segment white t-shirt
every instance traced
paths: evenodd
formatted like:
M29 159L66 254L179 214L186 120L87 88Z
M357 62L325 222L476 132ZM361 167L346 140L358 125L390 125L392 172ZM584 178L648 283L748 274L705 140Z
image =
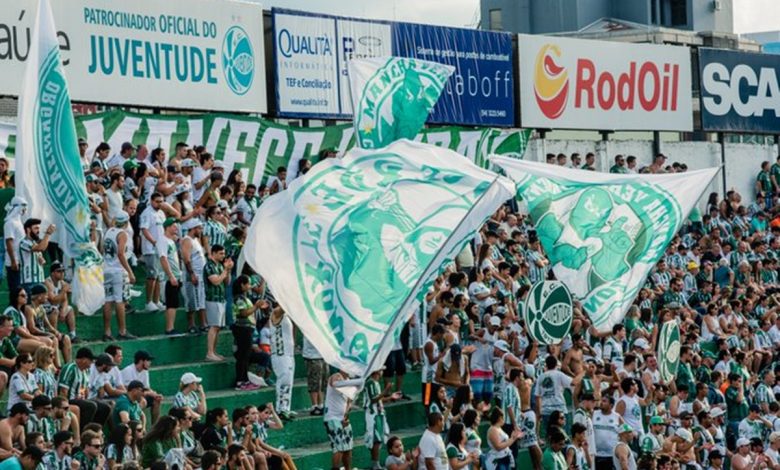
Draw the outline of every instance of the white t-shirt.
M150 204L141 214L139 222L139 227L141 230L148 229L152 237L158 242L163 235L163 224L165 220L165 216L162 210L154 210ZM156 254L155 248L155 244L151 243L143 234L141 237L142 242L141 247L143 255Z
M193 173L191 177L192 183L191 187L192 189L192 200L195 204L200 198L209 185L207 184L202 185L200 188L196 188L196 184L206 179L210 178L211 171L204 170L202 167L198 166L194 168Z
M150 389L149 374L149 370L138 371L135 366L135 364L131 364L124 368L121 372L121 377L124 384L128 384L132 381L136 380L141 382L146 389Z
M419 445L420 452L419 457L418 468L427 468L425 463L426 459L433 459L435 470L450 470L449 461L446 454L446 448L443 440L441 436L426 429L421 438Z
M322 357L316 349L308 339L305 337L303 338L302 351L301 351L303 359L322 359Z
M541 397L542 407L541 411L543 415L548 415L557 410L559 411L566 412L566 404L563 390L571 388L572 378L558 370L551 370L545 372L537 379L535 392L534 395Z
M12 239L12 246L17 264L20 262L20 257L19 244L25 236L22 220L18 217L7 219L4 223L4 241L10 238ZM6 268L11 266L11 257L6 253L4 264Z

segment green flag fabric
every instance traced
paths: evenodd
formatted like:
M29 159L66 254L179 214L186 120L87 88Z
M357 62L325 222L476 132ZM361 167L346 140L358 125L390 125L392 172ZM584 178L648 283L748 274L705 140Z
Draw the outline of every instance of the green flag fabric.
M496 156L491 159L517 183L517 194L525 200L537 233L555 275L581 303L598 331L608 331L622 320L648 275L662 255L685 219L720 168L716 168L673 174L651 175L621 175L569 169L557 166Z
M413 139L422 129L429 114L438 100L454 68L444 64L411 58L394 57L351 59L348 66L354 113L354 123L358 146L365 148L382 148L399 139Z

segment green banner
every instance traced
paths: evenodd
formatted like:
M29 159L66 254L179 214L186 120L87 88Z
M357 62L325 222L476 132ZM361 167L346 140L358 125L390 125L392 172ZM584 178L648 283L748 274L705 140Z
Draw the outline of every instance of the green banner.
M340 154L354 146L353 129L351 124L304 128L281 124L260 118L229 114L181 115L157 115L113 111L104 113L76 117L77 136L88 139L89 145L88 156L101 141L108 142L114 150L118 150L123 142L129 141L137 145L145 144L150 150L158 146L167 149L170 156L177 142L185 142L191 145L202 144L229 168L238 168L243 170L248 181L263 183L281 166L286 166L292 175L297 174L298 162L304 158L316 163L322 149L334 149ZM415 139L453 150L467 157L481 167L488 167L487 156L493 153L522 158L531 131L516 129L441 127L425 130ZM13 157L15 138L14 125L0 125L0 156Z

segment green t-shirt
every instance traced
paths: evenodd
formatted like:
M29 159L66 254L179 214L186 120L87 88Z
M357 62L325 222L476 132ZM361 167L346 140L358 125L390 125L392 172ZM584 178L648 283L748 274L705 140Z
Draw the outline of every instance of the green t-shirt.
M542 461L542 465L544 470L569 470L564 456L561 452L554 452L549 446L544 452Z
M743 396L743 401L739 402L737 400L739 393L738 388L730 386L726 391L725 396L727 411L727 417L728 421L740 421L748 416L749 408L747 401Z
M0 342L0 357L6 359L15 359L18 355L18 353L14 346L10 336L3 338Z
M154 461L162 460L170 449L176 448L177 444L175 439L169 439L167 440L162 440L144 444L141 450L141 463L144 468L149 468Z
M610 173L617 174L628 174L629 172L627 168L616 164L617 165L613 165L610 169Z
M251 309L253 305L249 298L245 296L237 297L233 302L233 316L235 320L235 324L240 326L244 326L255 327L255 319L254 315L250 314L249 316L241 316L240 313L242 310Z
M127 395L121 395L116 401L114 409L112 413L113 422L115 426L121 423L120 413L123 411L128 413L129 420L134 421L140 421L143 412L139 404L131 401Z
M758 175L756 180L761 183L762 191L764 192L768 192L772 190L771 178L769 172L761 170Z

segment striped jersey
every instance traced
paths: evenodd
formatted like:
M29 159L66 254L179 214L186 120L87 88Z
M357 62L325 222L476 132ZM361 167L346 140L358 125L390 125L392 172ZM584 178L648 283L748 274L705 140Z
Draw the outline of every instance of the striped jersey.
M19 244L20 257L19 261L20 275L20 282L23 284L28 284L43 283L44 279L44 269L42 263L43 259L40 252L33 251L33 247L37 243L28 237L24 237Z

